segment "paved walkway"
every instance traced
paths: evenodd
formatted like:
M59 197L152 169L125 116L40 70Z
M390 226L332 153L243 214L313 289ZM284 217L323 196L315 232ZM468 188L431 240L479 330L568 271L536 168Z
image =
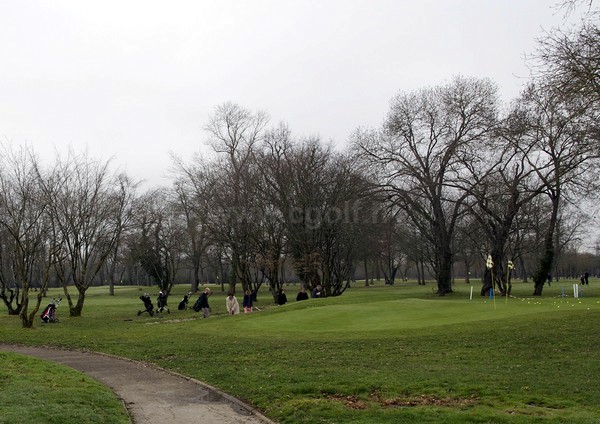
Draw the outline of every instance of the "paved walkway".
M95 353L0 344L0 351L8 351L49 360L72 367L98 380L113 390L124 402L135 423L202 423L234 424L274 423L239 400L199 381L161 369L152 365L113 356Z

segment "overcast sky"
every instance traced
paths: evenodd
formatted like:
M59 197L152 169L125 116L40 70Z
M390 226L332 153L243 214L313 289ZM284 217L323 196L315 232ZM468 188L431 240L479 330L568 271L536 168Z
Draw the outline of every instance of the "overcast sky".
M72 147L77 153L87 149L92 156L104 159L114 156L114 163L135 178L147 180L150 185L165 184L170 151L187 159L195 152L206 150L203 127L214 107L229 100L249 109L269 112L272 126L284 120L297 136L317 134L341 147L356 126L379 126L395 93L443 83L455 75L489 77L498 84L503 100L508 101L517 95L528 74L523 55L533 52L536 38L552 27L565 24L564 14L554 9L555 1L531 0L380 0L174 1L66 1L0 0L0 142L31 145L41 156L48 157Z

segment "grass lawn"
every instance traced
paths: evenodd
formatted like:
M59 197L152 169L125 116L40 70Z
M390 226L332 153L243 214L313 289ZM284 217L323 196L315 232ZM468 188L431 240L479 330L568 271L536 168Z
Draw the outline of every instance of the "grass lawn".
M122 404L111 391L100 383L68 367L58 365L51 362L16 354L0 352L0 423L82 423L124 424L130 422Z
M210 299L214 316L204 320L194 311L176 311L176 306L189 286L179 286L169 300L172 313L152 318L135 314L143 308L138 287L118 287L114 297L107 296L108 288L89 289L83 317L69 318L65 303L57 309L61 322L55 325L36 324L33 330L22 330L18 318L0 314L0 340L5 342L83 348L149 361L204 381L251 403L271 418L282 423L450 423L457 422L504 423L598 423L600 415L600 359L596 354L600 346L600 288L593 289L600 282L592 280L582 299L561 298L561 286L572 295L572 281L556 282L539 298L530 298L532 284L514 284L514 298L491 300L477 296L470 302L468 285L457 283L453 295L442 297L434 296L431 284L425 287L412 284L364 287L358 284L340 297L294 302L297 287L289 286L286 290L291 303L276 307L267 293L261 294L257 304L262 311L247 315L229 316L225 315L225 294L216 291ZM153 302L158 289L152 287Z

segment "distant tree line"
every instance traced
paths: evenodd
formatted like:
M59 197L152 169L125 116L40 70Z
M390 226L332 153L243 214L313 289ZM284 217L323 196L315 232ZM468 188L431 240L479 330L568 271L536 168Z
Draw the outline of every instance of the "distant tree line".
M0 296L10 314L19 315L25 328L31 326L49 283L62 285L72 317L81 315L87 289L94 284L107 284L113 294L114 283L152 281L168 294L179 276L186 271L193 292L210 275L215 282L255 293L265 284L275 294L292 274L308 289L321 285L326 296L342 295L361 270L367 284L377 274L390 284L412 272L422 285L427 274L434 276L440 296L451 292L458 265L468 283L471 270L482 268L489 254L492 266L483 268L481 295L494 287L502 295L510 294L513 273L532 281L534 295L540 295L549 275L578 273L580 264L598 264L599 252L580 255L576 249L590 224L589 204L597 200L600 150L600 37L597 12L591 11L578 27L568 32L555 31L539 42L539 49L534 58L535 73L519 97L506 106L501 106L495 84L487 79L456 77L444 84L395 95L381 127L356 129L343 152L315 137L296 137L284 122L270 128L268 115L229 102L216 107L205 126L212 154L187 158L172 157L173 186L141 192L139 184L124 174L111 171L110 164L73 152L44 165L31 149L4 146L0 154ZM29 293L37 288L37 304L29 306Z

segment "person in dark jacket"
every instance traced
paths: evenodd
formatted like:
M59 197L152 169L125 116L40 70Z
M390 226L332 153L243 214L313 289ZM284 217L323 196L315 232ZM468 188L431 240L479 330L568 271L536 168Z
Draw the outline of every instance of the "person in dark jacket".
M312 297L314 298L318 298L322 297L322 287L321 285L317 285L313 290L312 293Z
M193 309L198 313L201 309L203 314L203 318L208 318L210 315L210 307L208 302L208 298L212 293L211 289L207 287L204 291L200 296L196 302Z
M245 294L243 298L243 305L244 313L249 313L253 312L253 298L252 293L250 290L246 290Z
M306 300L309 298L308 293L307 293L305 288L303 286L298 293L296 299L296 301Z
M287 304L287 297L283 289L283 288L279 290L277 297L277 303L280 305L284 305L286 302Z

